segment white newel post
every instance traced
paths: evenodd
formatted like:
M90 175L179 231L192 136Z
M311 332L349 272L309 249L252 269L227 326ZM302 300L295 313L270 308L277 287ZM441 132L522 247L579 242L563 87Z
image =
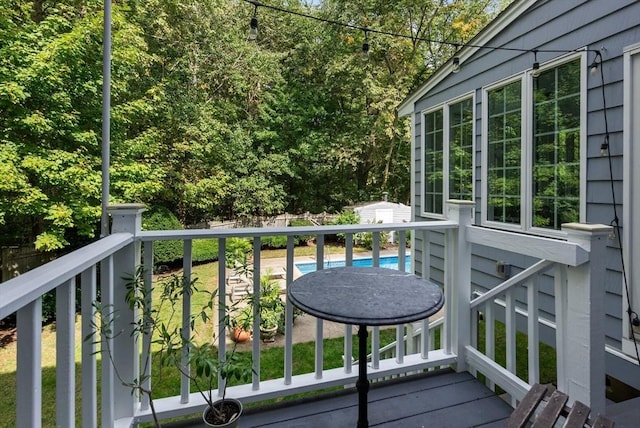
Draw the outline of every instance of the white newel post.
M135 275L141 261L141 242L135 242L116 253L113 258L114 271L113 276L113 302L118 314L114 323L114 333L121 332L113 341L113 352L114 364L123 380L129 382L139 377L139 363L138 346L131 334L132 325L137 321L138 315L136 311L130 310L125 300L127 290L126 285ZM130 233L135 235L141 230L142 220L142 213L145 209L144 204L119 204L108 207L112 222L111 233ZM133 416L138 397L132 395L130 389L124 386L116 379L113 385L113 415L115 419L124 418Z
M446 215L447 219L458 222L458 228L449 230L446 243L445 270L445 334L446 340L445 349L453 351L457 356L457 371L465 371L467 366L464 351L466 346L470 345L471 331L470 303L471 295L471 245L466 238L466 228L473 223L474 203L469 201L455 200L447 201Z
M566 309L556 315L556 323L563 322L564 328L558 328L561 337L557 337L557 346L564 346L563 352L558 353L558 367L562 369L563 377L558 379L558 389L568 394L571 402L578 400L589 406L595 414L605 412L605 332L604 328L605 314L606 252L607 242L612 231L611 226L572 223L562 225L562 230L567 233L568 241L576 243L591 253L588 262L576 267L568 266L566 281L566 301L555 305Z

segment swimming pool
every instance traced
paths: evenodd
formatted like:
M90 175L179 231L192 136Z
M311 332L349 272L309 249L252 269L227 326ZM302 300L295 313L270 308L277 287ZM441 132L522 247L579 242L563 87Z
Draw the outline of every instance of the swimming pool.
M394 269L398 270L398 256L381 256L379 259L379 267ZM316 271L316 262L306 262L304 263L296 263L296 266L302 274L305 274ZM373 259L371 257L367 258L354 258L352 266L371 267L373 263ZM324 268L342 267L345 266L345 260L329 260L324 262ZM409 271L411 262L410 255L405 255L405 271Z

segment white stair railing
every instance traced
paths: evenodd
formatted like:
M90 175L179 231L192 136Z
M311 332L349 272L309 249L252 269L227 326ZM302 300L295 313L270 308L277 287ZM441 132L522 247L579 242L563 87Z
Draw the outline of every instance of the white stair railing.
M569 224L562 227L568 237L567 241L544 239L506 232L490 233L477 227L470 227L467 235L470 242L505 249L510 246L519 248L521 253L541 259L521 272L488 291L470 300L470 305L472 325L477 325L478 314L482 313L485 323L485 352L481 353L476 342L466 347L466 359L473 370L484 374L490 387L496 384L511 395L513 402L522 398L531 384L539 382L540 372L540 326L551 324L540 317L537 278L542 275L552 275L555 285L555 299L557 374L558 387L575 399L582 401L599 411L604 411L604 330L604 267L603 256L611 227L596 225ZM526 317L528 379L519 379L516 374L516 334L519 317ZM496 308L503 308L506 337L506 367L502 367L495 362L495 332Z

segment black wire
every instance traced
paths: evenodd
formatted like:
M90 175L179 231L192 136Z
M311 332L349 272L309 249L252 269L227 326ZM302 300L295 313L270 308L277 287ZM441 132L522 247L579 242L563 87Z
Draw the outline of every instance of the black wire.
M536 58L538 53L568 53L584 51L589 52L594 52L596 56L593 61L592 66L597 64L598 57L600 61L600 70L604 120L605 126L605 138L602 148L607 150L614 217L612 222L617 239L621 258L623 281L628 304L627 313L638 363L640 364L640 354L638 350L638 344L633 330L634 322L640 322L637 313L631 309L630 295L623 254L623 250L620 231L619 218L617 212L613 173L612 160L609 142L609 135L605 88L605 81L602 63L602 57L598 49L574 49L570 50L550 49L533 49L500 47L484 45L476 45L468 43L461 43L424 38L411 35L390 32L336 21L263 3L256 0L242 0L254 6L256 11L260 7L294 15L333 25L361 31L366 35L372 33L430 43L434 43L453 46L457 48L469 47L480 49L522 52L532 52Z
M452 46L459 48L468 47L480 49L511 51L519 52L550 53L568 53L586 51L583 49L530 49L520 48L500 47L484 45L478 45L460 42L455 42L425 38L405 34L397 33L341 22L287 9L272 5L266 4L256 0L242 0L257 7L261 7L289 14L314 20L335 26L339 26L365 32L374 33L394 37L409 39L413 41L420 41ZM595 52L599 54L598 50L593 50L587 49L586 52Z
M640 366L640 354L638 350L638 345L634 331L634 320L638 320L638 315L632 310L631 305L630 293L628 283L625 264L624 260L618 213L617 212L616 195L614 186L614 182L611 151L609 141L610 136L609 132L605 90L605 81L603 67L602 55L598 51L594 60L594 65L599 57L600 59L600 67L601 85L603 104L603 109L605 129L605 138L602 147L606 148L609 167L610 180L614 217L612 221L618 243L620 255L624 289L626 295L628 307L627 312L630 330L630 335L633 341L638 363Z

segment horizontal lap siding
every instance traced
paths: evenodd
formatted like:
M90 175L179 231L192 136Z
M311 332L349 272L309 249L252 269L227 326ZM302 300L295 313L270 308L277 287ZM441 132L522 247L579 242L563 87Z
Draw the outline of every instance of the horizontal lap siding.
M612 157L613 187L615 194L617 215L623 225L622 210L623 66L622 51L624 47L640 42L640 1L580 0L564 1L540 1L493 38L487 45L540 50L550 49L569 50L582 48L601 49L605 82L606 111ZM534 60L532 52L480 49L468 58L463 51L460 72L449 75L430 89L426 95L415 103L416 125L415 129L416 213L418 221L422 210L420 202L423 169L421 163L421 137L420 112L475 90L476 99L475 183L476 225L481 223L481 199L482 89L485 86L519 74L530 68ZM600 75L587 77L587 149L586 222L591 223L611 224L614 217L613 200L608 158L600 156L600 148L605 136L604 106ZM622 322L627 322L622 306L622 292L621 255L616 240L611 240L607 253L607 278L605 303L607 313L606 324L607 344L620 348ZM472 281L473 290L486 291L497 285L500 281L495 272L495 261L503 260L512 265L512 275L531 265L532 260L525 260L522 256L474 246ZM547 275L540 277L541 307L543 316L553 320L553 279ZM432 277L440 279L443 275L440 269L444 262L432 251ZM542 64L560 56L561 53L539 52L536 59ZM587 53L587 64L593 60L595 54ZM608 369L612 362L608 358Z

